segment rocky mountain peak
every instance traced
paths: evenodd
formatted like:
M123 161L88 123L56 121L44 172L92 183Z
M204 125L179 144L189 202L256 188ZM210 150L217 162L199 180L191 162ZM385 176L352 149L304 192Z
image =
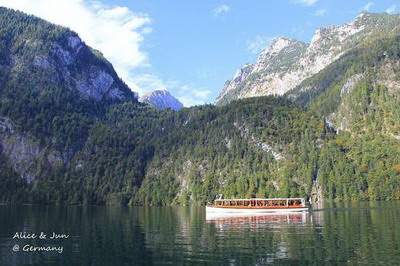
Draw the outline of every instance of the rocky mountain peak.
M364 11L362 11L362 12L358 14L352 22L351 24L353 24L357 26L367 25L371 23L374 19L381 17L381 18L384 17L397 16L395 15L390 15L386 13L375 13Z
M310 44L284 37L280 37L273 40L270 45L261 52L254 64L246 65L237 72L233 79L225 83L224 87L216 100L217 104L225 104L234 99L270 95L282 95L298 86L301 82L322 70L337 59L360 43L367 37L373 34L400 30L400 15L376 14L363 12L352 21L342 25L323 27L316 30Z
M161 110L166 109L171 109L177 111L183 108L183 104L176 98L170 94L170 92L166 89L160 89L144 94L141 98L140 96L139 101L145 103L149 104L154 107Z
M285 57L285 56L294 52L301 50L306 47L306 44L300 41L283 37L278 37L272 41L270 45L263 50L258 57L256 62L254 66L255 71L259 71L268 66L275 61L275 58Z
M357 19L349 23L346 23L342 25L338 25L325 27L320 28L316 30L310 43L310 49L335 45L339 45L348 38L363 30L365 28L365 24L359 23Z
M228 80L216 101L219 103L223 103L226 99L247 97L258 96L259 87L252 88L251 91L246 92L247 96L242 96L240 91L238 95L237 87L241 87L244 88L249 85L251 79L252 80L261 79L264 74L267 79L269 75L279 75L287 70L306 50L308 44L297 40L284 37L278 37L271 42L269 46L262 50L254 64L246 64L236 72L232 80ZM283 87L279 84L276 83L272 85L260 82L259 85L270 88L269 94L281 94Z
M289 46L294 43L296 43L299 41L292 39L291 39L284 37L278 37L274 39L269 46L264 49L261 54L276 54L280 52L285 48Z

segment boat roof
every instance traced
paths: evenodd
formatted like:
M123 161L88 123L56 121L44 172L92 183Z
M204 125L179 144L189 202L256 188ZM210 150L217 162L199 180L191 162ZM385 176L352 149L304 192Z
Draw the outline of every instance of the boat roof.
M250 198L248 199L217 199L214 201L235 201L242 200L246 201L255 200L304 200L304 198Z

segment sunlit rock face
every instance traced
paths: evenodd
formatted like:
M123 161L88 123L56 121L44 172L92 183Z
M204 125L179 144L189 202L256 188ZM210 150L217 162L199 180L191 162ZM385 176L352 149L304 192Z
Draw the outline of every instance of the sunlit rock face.
M46 54L40 57L36 57L34 61L34 65L46 72L52 72L56 74L54 81L66 85L72 89L77 89L84 98L89 98L98 101L103 99L110 100L123 100L129 98L135 98L135 96L117 75L111 65L104 59L100 53L91 49L84 44L78 36L73 33L68 33L65 41L52 43L50 51Z
M309 44L299 41L283 37L275 38L269 46L260 53L255 63L245 65L239 70L236 73L232 79L226 82L221 92L216 100L216 104L225 104L236 99L260 96L273 95L282 95L293 89L307 79L318 73L336 60L372 35L392 29L396 22L400 21L396 16L384 14L361 13L352 22L337 26L324 27L316 30L310 43Z

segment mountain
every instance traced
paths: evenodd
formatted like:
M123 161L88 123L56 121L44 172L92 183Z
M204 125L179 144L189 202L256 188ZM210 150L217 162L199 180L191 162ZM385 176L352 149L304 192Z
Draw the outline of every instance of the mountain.
M19 196L12 189L14 182L18 184L29 184L46 174L41 171L46 167L48 173L67 164L82 147L88 136L90 127L104 114L107 106L117 103L128 102L137 102L135 95L117 75L112 66L99 52L87 46L77 34L65 28L51 24L41 19L23 13L0 7L0 134L0 153L2 169L0 172L19 177L10 179L10 189L5 195Z
M224 87L216 100L217 104L224 104L236 99L259 96L272 95L282 95L293 89L305 80L311 77L321 71L358 45L365 42L372 36L399 32L399 24L400 20L398 15L379 14L367 13L362 13L353 21L340 26L334 26L317 29L309 44L281 37L274 40L259 56L256 63L246 65L238 71L232 80L226 82Z
M155 90L140 97L138 101L149 104L154 107L161 110L166 109L171 109L177 111L183 108L183 104L166 90Z
M24 203L158 205L205 203L221 193L226 197L308 197L315 201L330 200L387 200L400 199L400 77L400 35L398 31L398 17L381 14L366 14L356 19L361 24L388 30L381 32L377 30L369 34L316 73L296 83L292 89L276 91L283 96L272 95L228 101L224 104L183 108L179 111L159 110L138 101L134 95L115 74L111 65L99 53L84 45L76 51L69 45L68 38L77 35L69 30L19 12L1 8L0 13L0 85L0 202ZM299 58L304 58L310 46L288 39L281 39L276 41L260 60L264 66L271 60L275 62L269 69L282 74L279 69L291 69ZM106 73L114 82L99 82L96 73ZM39 55L46 59L45 69L34 64ZM62 61L57 47L62 47L68 60ZM284 54L288 60L279 61Z
M305 52L307 46L305 43L281 37L272 41L271 45L262 51L255 64L247 64L237 71L232 80L226 82L224 88L216 100L218 104L226 103L234 99L243 98L266 95L282 95L288 86L292 86L296 82L298 77L292 73L293 64L296 64ZM288 71L291 74L287 75Z
M0 8L2 29L1 38L1 59L0 66L2 87L17 87L28 77L32 77L30 84L25 84L25 86L37 87L50 86L75 90L83 97L95 100L116 100L133 99L134 95L123 81L119 79L112 66L99 52L90 48L81 40L77 34L59 26L51 26L43 20L17 12Z

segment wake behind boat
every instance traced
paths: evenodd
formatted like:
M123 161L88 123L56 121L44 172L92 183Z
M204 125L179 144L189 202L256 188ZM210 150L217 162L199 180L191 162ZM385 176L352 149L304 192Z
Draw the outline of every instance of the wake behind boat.
M215 200L213 204L206 206L206 214L252 214L275 213L279 213L298 212L309 211L304 198L253 198L251 199L219 199Z

